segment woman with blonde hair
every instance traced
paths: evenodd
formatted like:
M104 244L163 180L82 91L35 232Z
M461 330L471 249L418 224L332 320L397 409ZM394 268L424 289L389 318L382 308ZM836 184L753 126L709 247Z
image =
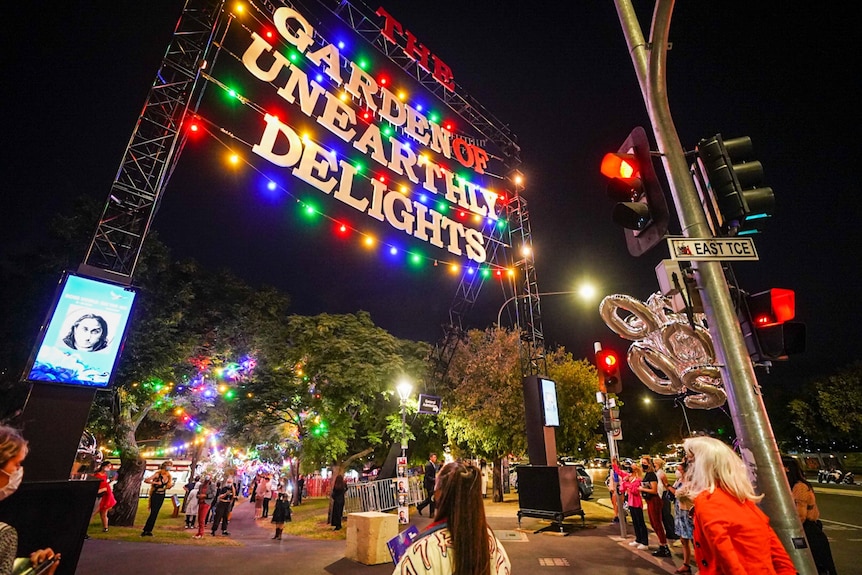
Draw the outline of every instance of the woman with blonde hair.
M511 571L511 564L503 547L494 535L487 523L481 493L481 470L472 463L453 462L444 466L437 474L433 495L436 511L435 520L418 539L413 542L397 564L393 575L420 573L427 575L508 575Z
M684 483L675 495L682 503L693 507L693 536L695 555L699 575L760 573L795 575L797 571L777 536L770 526L768 518L756 505L764 496L756 494L743 461L730 447L718 440L707 437L695 437L684 440L688 469Z

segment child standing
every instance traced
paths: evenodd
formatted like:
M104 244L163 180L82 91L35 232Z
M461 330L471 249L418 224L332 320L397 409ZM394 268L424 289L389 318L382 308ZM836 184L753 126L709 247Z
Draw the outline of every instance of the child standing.
M276 526L275 534L272 539L282 540L283 525L287 521L291 521L291 514L290 503L286 498L284 493L278 493L278 495L272 515L272 519L271 522Z
M185 522L185 529L191 529L195 528L195 523L199 508L198 494L201 486L201 482L197 480L187 495L186 499Z

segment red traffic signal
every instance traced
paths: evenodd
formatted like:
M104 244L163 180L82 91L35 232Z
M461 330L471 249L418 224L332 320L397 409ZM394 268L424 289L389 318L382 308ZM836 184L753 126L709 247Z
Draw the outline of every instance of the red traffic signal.
M606 393L620 393L622 388L620 372L620 359L616 352L609 350L601 350L596 352L596 367L598 372L599 386L602 391Z
M749 296L748 303L752 320L756 326L760 327L782 323L792 320L795 316L795 291L781 288L775 288Z
M609 153L604 156L601 165L601 173L610 179L607 191L610 198L616 202L612 216L613 221L624 228L627 245L630 254L637 257L641 255L663 240L668 228L669 214L663 188L655 173L646 132L642 127L636 127L616 153Z
M790 321L795 317L795 291L786 289L774 288L752 295L746 295L741 303L740 321L747 347L752 358L756 362L770 361L787 359L789 355L805 352L806 328L804 323Z

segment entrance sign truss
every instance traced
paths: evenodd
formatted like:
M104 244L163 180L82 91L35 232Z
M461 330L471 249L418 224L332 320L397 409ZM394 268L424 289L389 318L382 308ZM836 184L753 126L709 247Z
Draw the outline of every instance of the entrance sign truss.
M216 81L211 74L235 18L223 0L187 0L122 160L101 217L80 272L130 285L143 243L149 231L159 202L185 143L187 122L198 113L208 81ZM483 177L506 181L507 196L499 210L508 222L508 231L492 224L497 217L492 198L487 208L488 223L479 231L466 230L467 251L470 256L469 233L484 235L485 260L501 268L514 268L517 279L502 282L505 289L517 296L516 319L523 332L522 369L525 375L544 373L544 348L538 287L532 257L532 241L526 201L521 195L523 184L510 176L520 165L520 149L513 133L456 85L450 69L435 56L431 66L409 56L394 34L406 34L382 8L375 12L358 0L339 2L336 9L330 10L322 0L318 3L327 18L340 20L459 118L473 131L469 136L456 133L455 157L467 168L472 163L477 173L484 174L480 161L484 153L471 142L491 142L499 154L490 157L510 174L504 177L490 172ZM438 358L445 371L464 328L464 316L472 308L486 277L465 267L450 310L449 323ZM267 116L267 130L254 152L272 162L290 154L276 154L274 139L288 134L289 127ZM328 194L322 187L324 176L311 183L309 174L325 171L326 150L315 145L314 169L298 165L292 173ZM294 7L289 3L266 2L259 8L273 15L281 9ZM260 80L257 60L241 62ZM456 177L455 186L463 207L467 194ZM342 181L355 175L342 160ZM348 189L342 202L358 209ZM259 151L270 136L268 155ZM371 182L375 194L387 187ZM412 38L414 55L418 47L431 53ZM286 26L281 34L300 34ZM329 125L330 131L347 142L344 136ZM471 194L489 199L484 189L480 195L470 190ZM450 245L449 252L460 253L459 247ZM319 44L321 36L315 31L313 40ZM450 203L455 194L446 193ZM335 165L335 151L329 164ZM296 173L304 168L306 177Z
M199 87L200 72L210 50L224 0L189 0L186 4L126 149L97 228L85 258L82 270L92 275L130 285L144 240L149 230L159 201L181 150L181 128L193 97Z

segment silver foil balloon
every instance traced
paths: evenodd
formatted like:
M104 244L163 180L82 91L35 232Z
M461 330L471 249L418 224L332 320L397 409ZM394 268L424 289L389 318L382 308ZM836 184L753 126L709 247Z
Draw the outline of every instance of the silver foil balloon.
M715 363L714 345L703 314L694 314L691 320L686 315L674 312L668 299L656 292L645 303L628 295L616 294L605 297L599 307L600 315L610 329L622 337L635 342L630 346L627 356L629 365L635 375L649 388L657 393L665 395L685 395L684 402L687 407L698 409L710 409L722 405L727 401L720 372Z

